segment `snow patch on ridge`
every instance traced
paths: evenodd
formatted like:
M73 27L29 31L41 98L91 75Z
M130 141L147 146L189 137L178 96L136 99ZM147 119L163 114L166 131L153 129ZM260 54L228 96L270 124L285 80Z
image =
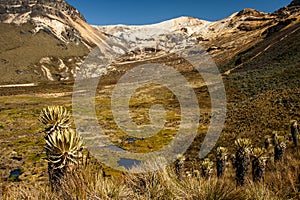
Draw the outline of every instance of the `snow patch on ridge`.
M34 17L32 19L36 25L36 27L34 30L35 33L39 32L39 31L44 29L49 30L61 40L65 42L66 42L65 38L62 35L62 33L66 31L66 27L68 27L63 23L55 19L53 19L42 17Z
M187 33L188 35L192 35L194 33L199 31L203 27L210 25L212 22L207 21L190 17L180 17L178 18L169 20L154 24L146 25L140 25L134 26L136 25L130 26L132 25L119 25L97 26L93 26L97 28L97 29L115 36L119 36L123 33L127 31L134 31L137 33L137 37L141 39L147 38L155 36L166 33L167 32L180 32L185 28L187 29ZM127 39L131 39L133 38L129 38Z
M19 25L23 24L29 21L30 19L30 17L31 11L26 13L19 15L21 14L8 14L7 19L2 22L5 23L9 23L7 24L13 23Z

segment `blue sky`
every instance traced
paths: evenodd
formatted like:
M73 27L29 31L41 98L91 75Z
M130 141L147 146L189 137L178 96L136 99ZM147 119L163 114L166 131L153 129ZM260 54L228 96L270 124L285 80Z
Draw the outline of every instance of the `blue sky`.
M272 12L289 4L292 0L147 0L86 0L88 1L80 0L65 0L78 9L85 17L90 24L98 25L121 24L148 24L160 22L169 19L181 16L190 16L211 21L222 19L230 15L235 12L242 10L244 8L253 8L265 12Z

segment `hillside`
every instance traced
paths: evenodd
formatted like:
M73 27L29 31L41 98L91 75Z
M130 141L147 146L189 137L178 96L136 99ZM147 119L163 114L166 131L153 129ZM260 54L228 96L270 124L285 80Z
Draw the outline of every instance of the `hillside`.
M227 63L237 55L245 51L264 39L268 30L275 26L284 26L294 18L298 18L299 12L295 2L277 13L270 14L261 12L248 8L236 13L222 20L211 22L190 17L182 17L151 25L141 26L131 26L121 25L97 27L87 24L83 16L73 7L64 1L56 0L29 0L25 1L11 0L1 0L0 5L0 28L2 32L0 42L0 69L7 74L0 79L0 84L28 83L46 81L62 81L73 80L82 63L88 54L96 45L105 47L105 43L110 41L117 42L123 41L127 45L141 48L140 50L132 48L132 52L128 52L130 56L124 60L129 61L139 61L152 56L151 50L159 51L164 46L160 43L173 37L179 41L188 40L191 45L201 45L213 58L217 65L223 65ZM184 48L183 44L176 43L178 49ZM140 53L146 49L151 52Z
M291 18L299 16L299 11L295 10L293 15L287 15L283 16L279 13L269 14L257 11L253 9L247 8L224 19L215 22L211 22L190 17L182 17L162 22L157 24L141 26L113 25L112 26L96 27L99 30L111 37L116 37L126 41L131 44L134 43L145 46L149 48L159 48L158 42L164 35L167 39L169 34L179 38L186 38L189 40L194 42L193 45L201 45L213 58L217 65L223 65L227 63L235 56L253 46L265 38L266 36L265 32L270 28L279 24L289 23L288 22ZM179 48L185 48L179 44ZM290 12L288 8L286 12ZM139 56L138 59L142 59Z
M229 103L228 122L229 132L238 135L241 131L249 137L256 138L257 141L272 131L281 131L281 134L285 134L288 130L288 124L291 119L300 119L300 115L299 111L300 105L300 95L299 91L300 85L300 44L298 39L300 36L300 22L298 17L291 24L282 27L274 26L271 30L277 29L278 31L271 33L262 41L235 58L230 66L231 70L225 72L231 72L225 77L226 89ZM228 69L226 65L222 70Z
M281 22L266 29L262 34L264 39L247 49L237 54L229 63L219 66L220 71L223 75L223 79L226 87L227 103L227 115L224 129L220 138L218 144L222 146L226 146L234 141L236 138L243 137L251 138L254 143L263 146L264 138L269 135L274 131L278 131L279 135L288 136L289 132L289 122L293 119L300 120L300 78L300 43L298 38L300 37L300 23L299 12L300 6L293 3L288 7L282 8L271 15L290 17L284 21ZM187 155L197 156L195 149L201 145L204 136L199 136L194 142Z
M110 42L132 45L132 51L117 59L107 70L98 85L94 98L98 123L118 151L151 152L161 148L171 142L180 126L181 118L180 102L170 89L156 84L146 84L136 90L132 95L129 103L130 116L137 125L147 125L152 122L148 112L154 104L164 105L167 114L165 126L160 132L150 138L140 138L130 137L116 124L111 108L112 92L120 78L128 71L141 64L158 63L173 67L183 75L195 92L200 106L200 118L197 136L185 154L184 181L180 182L169 174L151 174L144 179L125 175L91 158L86 171L76 177L82 185L79 190L73 181L69 193L73 189L96 198L98 193L108 192L103 199L122 197L127 191L137 199L153 193L160 196L178 195L184 199L214 199L215 191L221 191L220 194L228 194L228 199L259 199L262 195L267 199L297 199L300 193L298 176L299 172L299 156L292 144L290 133L290 119L300 120L300 0L294 0L291 4L272 13L265 13L248 8L219 21L211 22L189 17L182 17L151 25L139 26L116 25L100 27L87 24L84 18L75 8L60 0L30 0L26 1L10 0L0 0L0 68L4 75L0 77L0 181L3 186L0 190L0 199L2 193L9 197L15 194L23 196L18 190L27 184L24 194L37 192L38 198L53 198L43 195L51 190L44 186L48 179L43 125L38 120L41 110L50 105L62 105L72 112L74 78L87 56L96 46L103 47ZM199 173L200 167L199 151L212 117L210 93L203 79L191 64L177 55L165 53L161 44L173 37L179 49L185 48L186 43L179 43L187 40L189 45L202 45L216 63L224 81L226 91L227 109L225 126L215 147L222 146L227 147L230 155L234 153L234 141L241 137L250 138L254 147L263 147L265 137L276 131L278 135L287 137L287 153L284 162L274 167L273 163L268 163L265 185L251 183L241 189L235 187L233 168L226 174L226 180L220 185L214 178L210 183L194 174ZM129 185L140 181L148 181L155 184L150 192L140 185ZM1 87L5 84L17 83L35 83L27 87ZM197 189L205 190L206 197L199 197ZM214 160L215 149L207 156ZM99 183L97 178L104 181ZM245 193L246 197L241 197Z
M73 78L84 59L91 49L102 40L106 37L86 23L84 17L73 7L63 1L57 0L29 0L25 1L11 0L0 0L0 29L1 33L0 44L0 58L1 62L0 66L0 70L5 72L6 76L1 77L0 84L25 83L46 81L65 81Z

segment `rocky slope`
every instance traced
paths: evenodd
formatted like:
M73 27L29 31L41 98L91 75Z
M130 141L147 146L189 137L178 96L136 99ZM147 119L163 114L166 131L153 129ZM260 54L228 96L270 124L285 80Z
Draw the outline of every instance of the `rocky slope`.
M83 16L73 7L62 0L0 0L0 30L1 34L0 43L0 70L7 75L1 78L1 84L34 82L39 81L58 81L73 80L77 71L88 54L96 45L105 46L105 41L110 40L119 42L130 46L128 54L116 62L121 63L125 61L135 62L136 61L164 55L164 49L167 42L181 50L188 45L201 45L213 58L218 66L224 66L241 53L246 51L276 32L298 23L299 17L299 2L295 0L289 5L271 14L261 12L251 9L245 9L222 20L211 22L190 17L182 17L151 25L137 26L118 25L114 26L92 26L87 24Z
M61 0L0 0L0 29L1 35L0 42L1 46L0 51L0 70L7 75L1 78L1 83L21 83L41 81L52 81L73 79L84 58L95 45L101 42L106 37L94 28L87 24L83 16L73 7Z
M271 14L271 16L276 17L277 22L266 28L262 34L263 38L254 45L244 51L239 53L229 62L219 66L220 71L224 74L223 79L226 89L227 103L226 122L220 138L216 146L228 146L233 152L234 148L232 145L236 138L245 137L251 139L253 145L264 147L265 136L270 136L275 130L279 135L290 138L288 144L292 146L292 141L290 137L290 120L294 119L300 121L300 78L300 33L299 4L294 4L298 1L293 1L293 3ZM197 148L202 144L203 139L201 135L194 141L186 155L191 159L198 156Z
M162 39L167 40L170 36L174 37L174 35L179 38L185 38L193 42L193 45L201 44L210 54L214 58L215 62L219 65L229 62L233 57L251 47L265 38L272 27L282 24L288 25L294 18L299 18L299 13L298 4L294 2L288 6L272 14L265 13L252 9L248 8L233 14L225 19L213 22L206 21L190 17L182 17L162 22L157 24L141 26L130 26L122 25L95 27L99 30L108 35L127 41L129 44L134 43L149 49L159 47L159 43ZM140 54L142 55L132 57L132 60L139 59L146 55ZM185 48L183 46L179 48Z
M300 120L300 115L299 111L300 107L300 43L299 39L300 35L300 20L298 19L281 29L277 29L280 24L270 29L266 38L247 51L241 53L229 64L221 68L222 73L227 71L229 66L231 69L229 74L223 78L226 88L228 108L226 124L225 130L223 134L232 139L238 136L251 138L254 142L262 145L265 136L268 135L274 131L278 131L280 135L288 137L290 133L289 126L289 121L293 119ZM275 32L270 30L279 30Z
M0 0L0 21L3 23L21 25L30 22L35 26L31 33L35 34L42 30L52 34L60 40L64 42L75 42L76 44L83 43L89 47L93 46L96 41L92 36L85 33L83 29L94 31L86 22L85 19L80 12L67 3L62 0Z

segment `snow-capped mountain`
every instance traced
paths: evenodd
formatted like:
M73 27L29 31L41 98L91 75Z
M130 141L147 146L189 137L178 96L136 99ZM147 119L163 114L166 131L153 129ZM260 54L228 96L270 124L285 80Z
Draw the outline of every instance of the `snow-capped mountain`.
M253 9L245 9L240 12L237 12L226 18L218 21L212 22L191 17L181 17L161 22L156 24L146 25L133 26L127 25L118 25L98 26L94 26L99 30L103 32L114 36L123 38L129 41L132 41L136 39L144 39L156 37L162 34L170 33L181 33L189 36L190 37L197 36L201 36L205 39L210 39L219 35L225 32L229 32L235 29L241 30L246 29L245 24L246 21L265 21L272 20L275 18L266 13L260 12ZM129 35L129 33L135 33L135 35Z
M151 30L152 29L158 31L156 32L154 31L150 33L147 33L147 31L143 31L141 30L139 33L139 38L148 37L154 37L160 34L166 33L167 31L176 32L182 32L186 34L190 35L195 32L199 31L205 27L210 26L211 22L191 17L180 17L178 18L172 19L155 24L145 25L136 26L120 25L116 25L100 26L96 27L103 32L111 34L117 36L121 36L124 32L134 30L138 30L142 29L147 30Z
M1 79L1 83L19 83L41 81L73 80L82 63L91 50L97 46L104 49L109 46L119 50L126 50L124 58L116 61L120 63L138 61L164 55L165 51L175 49L179 50L194 45L201 45L212 57L217 65L225 65L237 55L247 50L271 35L300 22L300 9L299 0L295 0L289 5L273 13L264 13L249 8L235 13L224 19L212 22L190 17L181 17L161 22L156 24L136 26L121 25L101 26L93 26L87 23L81 13L63 0L0 0L0 70L7 75Z
M176 45L178 49L184 49L186 45L202 45L212 56L216 58L215 62L224 62L224 59L228 60L233 56L238 52L248 48L255 43L263 39L263 32L270 27L278 23L277 17L269 14L257 11L253 9L244 9L243 11L237 12L226 18L218 21L212 22L190 17L181 17L169 20L157 24L134 26L122 25L94 26L100 31L112 38L117 38L122 41L125 41L128 45L133 47L133 51L136 46L148 49L163 49L160 41L167 41L170 43L176 39ZM141 59L141 56L135 56L134 59Z
M0 0L0 21L3 23L20 25L28 23L32 23L34 26L31 33L35 34L41 31L45 31L51 33L61 41L66 43L70 42L74 42L78 44L81 42L90 48L95 43L97 43L99 38L103 37L101 34L88 24L83 16L79 11L69 4L62 0Z

